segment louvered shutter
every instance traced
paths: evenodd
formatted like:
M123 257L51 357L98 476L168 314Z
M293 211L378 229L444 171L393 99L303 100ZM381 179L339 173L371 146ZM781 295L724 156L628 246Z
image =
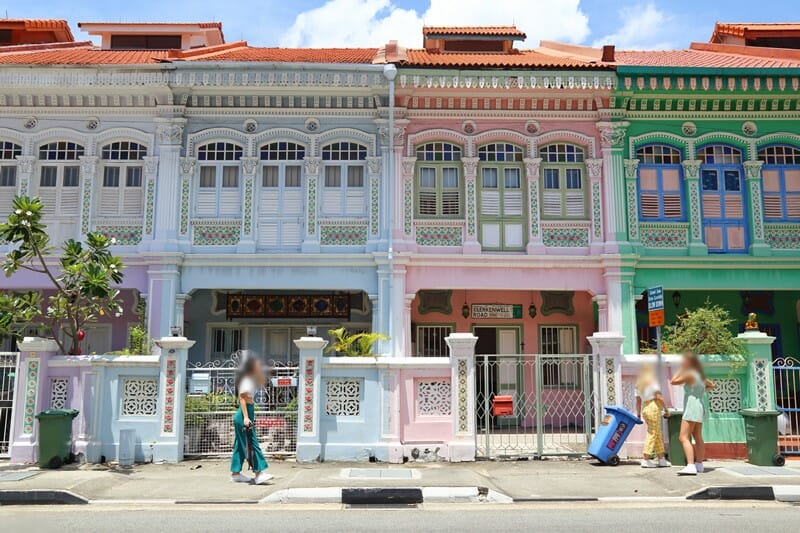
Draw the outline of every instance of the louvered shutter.
M442 186L441 215L450 216L456 216L460 215L460 190L458 169L453 167L442 168Z
M436 173L436 169L429 167L422 167L419 169L418 196L418 210L420 215L427 216L435 216L437 212Z
M322 213L325 215L342 215L342 194L341 167L337 166L327 166L325 169L325 179L323 188L322 203Z
M258 234L258 245L264 247L274 247L278 245L279 239L279 225L277 221L270 221L266 222L260 222L258 226L259 231Z
M106 166L103 170L103 180L100 190L99 207L98 211L101 216L115 216L119 214L120 186L119 176L120 172L120 167Z
M0 167L0 213L4 215L9 212L13 206L13 200L16 194L16 167L9 165Z
M122 202L122 214L128 216L141 216L143 213L143 204L142 167L128 167L126 170L126 176L125 187L121 188L123 193Z
M219 211L219 215L223 217L241 217L241 189L239 186L239 166L224 166L222 170L222 187L220 188Z
M286 215L295 215L299 216L303 214L303 192L300 166L288 166L284 169L286 174L283 193L283 199L282 212Z
M46 216L54 214L58 208L56 204L57 192L57 179L58 167L52 166L43 166L40 171L40 180L37 193L43 205L42 214Z
M75 216L79 215L80 198L80 167L76 166L68 166L63 168L62 186L60 190L58 206L59 210L56 214L64 216Z
M660 217L658 187L658 179L657 170L653 168L639 168L639 175L640 199L640 210L642 218L656 218Z
M197 195L196 208L196 216L209 217L216 216L217 210L216 167L212 166L203 166L200 170L200 182Z
M581 169L566 169L565 174L566 174L564 182L565 190L564 198L565 204L564 215L569 218L581 218L585 217L585 193L583 188L584 182Z
M363 172L364 170L362 166L351 166L347 168L348 176L348 180L346 190L346 215L363 215L365 212L365 194L364 177Z
M725 194L725 218L743 218L743 200L741 194L735 193L733 194Z
M262 170L262 185L260 193L260 216L275 216L279 213L280 207L279 169L277 166L265 166Z
M661 177L662 183L663 207L663 214L664 218L673 219L679 219L683 217L680 175L679 169L673 168L663 168Z
M784 170L784 177L786 200L786 212L785 217L793 219L800 219L800 170Z
M302 225L299 220L295 221L289 220L285 220L282 224L282 236L283 246L290 247L300 246L302 240Z

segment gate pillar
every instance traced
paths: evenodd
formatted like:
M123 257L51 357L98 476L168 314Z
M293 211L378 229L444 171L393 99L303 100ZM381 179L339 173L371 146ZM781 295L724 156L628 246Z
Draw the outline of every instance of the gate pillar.
M773 410L776 404L774 394L774 373L772 369L772 344L776 338L759 331L746 331L738 335L738 339L743 343L750 355L748 363L748 393L744 396L751 399L751 404L744 407L762 410Z
M451 462L475 461L476 451L476 405L475 348L478 338L470 333L452 333L445 340L449 348L452 368L451 373L451 382L453 429L453 439L449 445Z
M321 368L323 351L329 342L319 337L302 337L294 341L299 350L299 366L297 436L296 458L297 462L312 462L319 461L321 454L321 449L319 425Z
M178 462L183 461L184 453L184 431L186 376L186 366L189 350L196 342L181 336L175 337L164 337L155 342L161 350L160 361L160 374L159 403L161 407L160 420L160 437L153 449L153 461Z
M587 338L592 347L596 370L595 375L596 410L595 423L597 429L602 420L603 406L608 405L619 405L622 400L622 348L625 337L615 332L596 332Z

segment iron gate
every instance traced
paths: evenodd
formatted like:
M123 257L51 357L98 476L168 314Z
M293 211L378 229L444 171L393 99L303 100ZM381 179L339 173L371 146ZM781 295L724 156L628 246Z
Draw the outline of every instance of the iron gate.
M234 437L233 416L238 407L235 395L235 382L239 364L239 356L235 353L229 360L197 364L189 363L187 370L187 392L185 409L184 454L188 456L223 455L231 453ZM284 366L277 363L266 370L266 382L256 393L254 398L256 431L263 451L268 455L293 455L296 449L297 407L297 382L298 370L296 366Z
M477 455L486 458L562 456L579 456L585 454L592 437L595 407L592 356L588 354L554 355L535 354L531 355L478 355L476 373ZM500 396L511 397L511 415L496 414L502 407Z
M18 353L10 352L0 352L0 457L7 457L9 453L10 444L13 421L13 414L15 391L15 384L17 380L18 370Z
M773 366L775 390L775 398L777 409L781 414L779 418L779 444L783 455L800 455L800 358L792 357L783 357L774 360Z

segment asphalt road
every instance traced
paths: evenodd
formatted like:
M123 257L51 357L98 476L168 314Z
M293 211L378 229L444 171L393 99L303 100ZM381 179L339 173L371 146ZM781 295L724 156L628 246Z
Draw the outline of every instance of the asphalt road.
M34 531L126 532L158 531L181 532L260 532L264 531L297 532L392 532L479 531L566 531L571 532L624 531L649 533L690 531L727 532L783 532L796 530L800 509L788 504L727 502L707 503L687 502L678 504L635 504L584 503L562 504L517 504L504 506L472 505L429 505L411 509L343 509L339 506L291 506L271 507L263 505L218 506L167 506L105 505L58 507L0 507L0 529L5 533Z

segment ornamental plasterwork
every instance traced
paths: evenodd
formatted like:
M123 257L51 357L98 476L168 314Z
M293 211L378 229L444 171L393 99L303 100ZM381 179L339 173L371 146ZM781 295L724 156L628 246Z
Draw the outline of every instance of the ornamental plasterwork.
M639 163L639 159L626 159L623 161L625 172L625 178L629 180L635 179L637 176L637 171Z
M578 90L613 90L616 85L616 76L610 76L606 73L593 75L575 76L572 72L555 73L544 75L524 75L520 73L495 74L487 75L483 72L451 74L447 73L439 73L429 74L422 71L406 71L399 76L399 87L404 88L409 87L439 89L439 88L492 89L506 90L515 89L548 89L559 90L563 89Z
M151 176L157 174L158 164L158 156L145 156L143 159L144 166L144 170L145 174Z
M684 179L697 179L699 175L699 171L702 161L700 160L685 160L681 162L684 173Z
M377 176L381 174L382 162L382 157L368 157L366 160L367 165L367 169L368 175L373 176Z
M616 148L621 146L624 140L626 133L627 125L626 123L614 124L607 124L598 124L598 128L600 132L601 142L601 146L608 148Z
M166 124L168 125L163 125L158 128L157 132L160 144L172 145L179 144L182 140L184 128L183 124Z
M696 125L692 122L684 122L681 127L681 130L684 135L691 137L697 134L697 129Z
M20 173L32 173L36 160L36 156L17 156L17 168Z
M81 156L80 159L81 174L85 177L86 176L94 176L96 172L97 163L99 158L95 156Z
M415 167L417 161L417 157L403 157L401 161L402 173L405 178L413 178Z
M758 129L756 124L751 121L743 122L741 130L744 135L752 137L757 134Z
M601 176L603 160L601 159L586 159L585 162L590 179L591 178L600 178Z
M187 157L181 157L179 160L180 172L184 175L193 175L195 171L196 162L197 162L195 158Z
M479 162L479 158L475 157L462 157L461 161L463 165L465 178L475 178L477 173L477 167Z
M401 146L404 144L406 135L406 128L403 126L399 126L395 125L394 130L393 142L394 146ZM382 144L386 144L388 140L388 126L382 126L378 128L378 133L380 137Z
M254 157L242 157L240 159L243 175L247 176L251 176L255 174L259 159Z
M543 160L542 158L524 158L523 161L525 166L528 179L538 179L540 166Z
M303 161L304 169L306 176L319 176L321 169L322 163L322 159L318 157L310 157L306 156Z
M745 172L746 179L755 179L761 177L761 169L763 165L763 161L758 160L754 161L744 161L743 165Z

